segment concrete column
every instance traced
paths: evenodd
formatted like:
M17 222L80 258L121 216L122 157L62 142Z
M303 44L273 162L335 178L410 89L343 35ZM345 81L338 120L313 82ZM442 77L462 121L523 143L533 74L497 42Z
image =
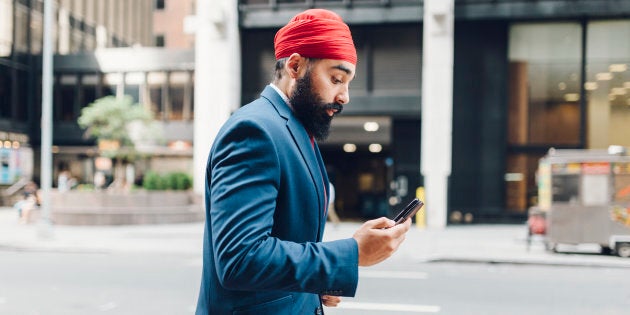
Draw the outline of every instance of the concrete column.
M194 146L193 156L194 170L194 191L198 194L205 194L205 169L209 150L219 129L228 118L233 110L239 106L241 90L240 83L240 54L238 20L237 0L197 0L195 49Z
M424 0L424 6L422 103L422 145L421 168L424 177L427 221L427 226L435 228L444 228L447 222L448 178L451 172L452 134L453 66L453 56L454 0Z

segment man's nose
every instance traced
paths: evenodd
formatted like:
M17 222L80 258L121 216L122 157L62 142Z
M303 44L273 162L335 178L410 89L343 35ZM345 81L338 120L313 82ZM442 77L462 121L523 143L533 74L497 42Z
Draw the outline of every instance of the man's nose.
M338 94L335 100L336 103L343 105L349 103L350 99L348 88L349 87L344 87L342 91Z

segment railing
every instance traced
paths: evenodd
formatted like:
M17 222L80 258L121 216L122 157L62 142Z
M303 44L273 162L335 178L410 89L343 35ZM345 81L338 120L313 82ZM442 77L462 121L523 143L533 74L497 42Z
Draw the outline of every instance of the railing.
M3 191L0 191L0 205L11 206L12 204L11 200L12 200L13 195L14 195L19 192L24 188L24 186L30 182L30 179L23 177Z
M30 180L28 178L22 177L16 182L5 190L3 191L3 195L7 197L9 197L20 191Z

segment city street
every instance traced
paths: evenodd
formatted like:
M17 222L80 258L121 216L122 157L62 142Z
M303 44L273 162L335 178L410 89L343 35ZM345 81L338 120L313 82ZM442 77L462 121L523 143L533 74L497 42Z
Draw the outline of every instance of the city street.
M628 268L554 266L477 263L432 263L406 262L399 257L376 267L362 268L359 289L355 298L344 298L339 308L326 308L327 315L389 314L478 314L482 315L505 314L627 314L630 307L630 284L627 280ZM200 256L183 253L85 253L0 250L0 314L28 315L35 314L192 314L196 303L201 265Z
M394 264L387 263L377 268L363 269L356 298L345 300L338 309L328 309L327 315L392 314L491 315L548 314L627 314L630 307L630 286L627 269L549 266L537 265L439 263L405 264L398 262Z
M102 314L193 314L200 282L201 265L197 257L183 254L137 254L121 253L109 254L0 251L0 314L25 315Z

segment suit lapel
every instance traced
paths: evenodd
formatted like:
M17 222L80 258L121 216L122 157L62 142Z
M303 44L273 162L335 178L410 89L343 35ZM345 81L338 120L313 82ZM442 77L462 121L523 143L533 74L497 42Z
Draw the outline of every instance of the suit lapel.
M328 182L322 176L326 176L322 169L323 162L317 144L314 148L311 144L310 139L305 129L279 94L271 87L267 86L261 95L269 100L281 116L287 120L287 128L293 139L304 161L307 166L314 186L318 196L319 226L318 237L321 241L322 227L322 219L324 215L325 203L325 199L324 184Z

